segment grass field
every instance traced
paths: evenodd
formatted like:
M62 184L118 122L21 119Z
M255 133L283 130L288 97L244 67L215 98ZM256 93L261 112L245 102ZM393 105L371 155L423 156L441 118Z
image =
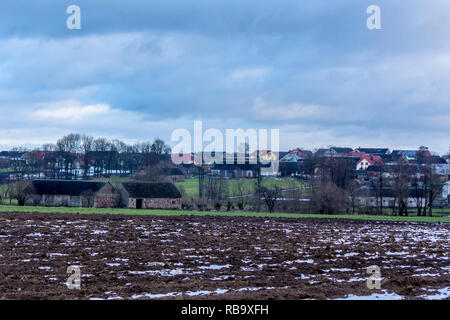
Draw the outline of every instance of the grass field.
M282 189L286 189L304 186L304 182L297 180L286 179L264 178L262 181L262 185L266 187L271 187L276 185ZM198 178L189 178L184 181L175 183L178 186L182 186L184 189L188 198L198 198ZM243 185L244 190L248 190L249 194L253 192L256 181L256 179L244 179L240 180ZM234 196L239 194L236 191L236 186L239 180L226 180L228 184L228 196Z
M328 215L312 214L266 213L244 212L219 212L170 210L141 210L118 208L111 209L107 208L83 208L53 207L33 207L27 206L23 207L13 206L0 206L0 212L26 212L69 213L92 214L113 214L136 215L167 216L218 216L241 217L289 218L295 219L302 218L318 218L341 219L367 220L390 221L419 222L439 222L450 223L450 217L439 216L431 217L420 217L414 216L402 217L398 216L354 215Z

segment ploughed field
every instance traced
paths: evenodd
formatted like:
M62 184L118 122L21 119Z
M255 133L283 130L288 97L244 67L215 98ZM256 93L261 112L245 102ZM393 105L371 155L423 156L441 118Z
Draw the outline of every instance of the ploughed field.
M167 217L44 213L0 213L0 298L13 299L325 299L347 298L430 299L448 299L450 295L450 224L377 222L334 219L271 219L263 218L188 216ZM81 289L67 289L66 282L68 278L67 267L73 265L81 266ZM366 283L368 276L367 267L377 265L381 272L381 289L369 290Z

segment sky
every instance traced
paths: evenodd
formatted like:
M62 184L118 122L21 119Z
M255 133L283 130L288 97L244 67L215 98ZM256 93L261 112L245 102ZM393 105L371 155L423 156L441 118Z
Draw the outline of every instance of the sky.
M180 127L193 132L193 120L202 120L204 128L231 129L244 128L280 129L280 149L285 150L298 147L312 149L331 146L368 147L388 147L392 149L415 149L423 145L440 154L446 153L450 146L450 0L326 0L305 1L301 0L254 1L240 0L129 0L40 0L3 1L0 14L0 149L5 150L15 146L36 147L73 132L120 139L130 143L161 138L170 144L171 133ZM77 4L81 10L81 30L68 30L66 8ZM381 30L369 30L366 25L369 5L378 5L381 10Z

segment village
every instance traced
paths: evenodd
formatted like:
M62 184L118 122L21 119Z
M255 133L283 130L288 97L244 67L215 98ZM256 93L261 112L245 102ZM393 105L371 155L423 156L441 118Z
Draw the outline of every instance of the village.
M72 134L59 139L55 146L47 145L40 150L13 150L0 152L0 190L3 203L32 206L118 208L143 209L226 210L337 214L342 213L407 215L411 209L418 215L431 215L433 208L443 208L449 206L450 173L450 159L448 154L441 156L422 146L415 150L391 150L387 148L371 148L331 147L310 151L299 148L285 152L273 152L269 150L250 151L244 146L244 153L222 154L227 163L216 163L202 153L175 155L181 161L174 163L171 148L161 140L128 146L123 142ZM268 173L262 170L273 162L277 162L278 171Z

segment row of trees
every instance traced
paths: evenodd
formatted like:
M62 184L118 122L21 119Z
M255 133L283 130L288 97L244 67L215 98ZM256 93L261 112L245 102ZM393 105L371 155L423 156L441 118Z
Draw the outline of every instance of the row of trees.
M41 149L27 150L15 148L11 150L23 156L11 159L9 165L15 175L19 179L42 173L49 177L69 179L81 175L86 178L92 170L94 176L108 176L112 174L131 174L139 170L144 169L159 162L170 158L171 148L162 140L157 138L152 142L143 142L130 145L118 139L95 138L89 135L69 134L57 140L56 144L44 144Z

